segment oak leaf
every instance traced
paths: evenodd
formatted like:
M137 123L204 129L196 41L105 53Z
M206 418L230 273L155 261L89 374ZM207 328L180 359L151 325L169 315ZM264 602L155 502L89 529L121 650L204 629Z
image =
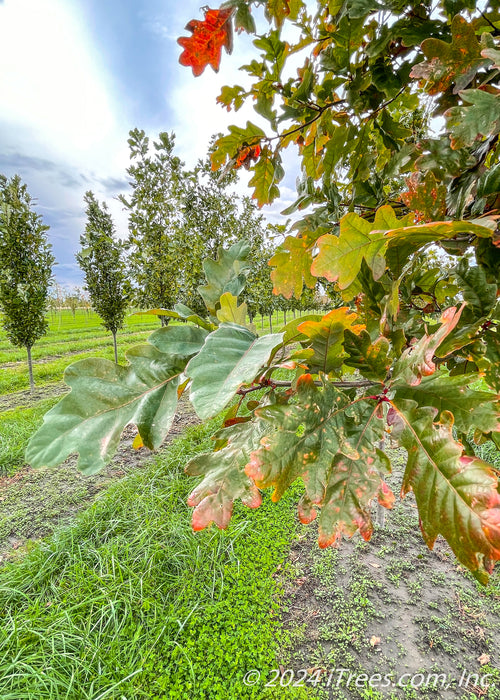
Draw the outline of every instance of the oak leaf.
M191 32L193 36L180 38L176 41L184 50L179 59L181 65L191 67L194 75L200 76L208 64L218 73L223 46L229 54L232 50L232 25L231 20L233 12L233 8L212 9L206 8L204 21L192 20L186 25L186 29Z

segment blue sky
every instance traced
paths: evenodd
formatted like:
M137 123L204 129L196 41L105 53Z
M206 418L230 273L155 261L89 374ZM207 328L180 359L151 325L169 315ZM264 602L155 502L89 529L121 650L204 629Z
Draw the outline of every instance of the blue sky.
M111 207L119 235L126 236L127 219L115 197L127 189L128 131L137 126L153 137L160 131L175 131L177 138L177 153L190 166L205 154L211 134L223 130L228 124L259 120L253 111L229 114L214 102L222 85L246 81L237 68L248 60L252 52L250 37L238 36L232 57L224 56L219 75L208 68L200 78L194 78L190 70L177 64L180 48L176 42L190 18L201 17L200 1L139 0L0 0L0 171L8 176L19 173L38 202L38 210L50 226L49 237L59 264L54 270L60 284L82 283L74 258L85 223L83 195L90 188ZM291 187L284 187L282 202L267 213L271 220L277 220L277 212L293 199Z

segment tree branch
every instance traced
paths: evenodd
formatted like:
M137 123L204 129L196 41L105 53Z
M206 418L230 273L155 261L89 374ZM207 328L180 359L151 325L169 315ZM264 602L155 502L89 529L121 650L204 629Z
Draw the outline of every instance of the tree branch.
M293 385L291 381L281 381L269 379L247 388L241 388L235 393L238 395L245 396L250 393L256 391L266 388L289 388ZM381 382L375 382L367 380L361 381L347 381L331 382L332 385L341 388L367 388L373 386L381 386ZM322 386L322 381L315 381L315 386Z

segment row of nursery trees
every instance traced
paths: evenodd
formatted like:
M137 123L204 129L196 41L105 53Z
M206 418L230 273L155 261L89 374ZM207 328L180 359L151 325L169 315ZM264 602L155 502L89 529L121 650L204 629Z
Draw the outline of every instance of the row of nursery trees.
M285 226L266 224L251 198L233 194L237 175L233 170L222 176L212 171L209 160L199 162L193 170L186 170L182 161L174 154L175 136L163 132L153 144L141 129L131 130L129 141L131 164L127 171L132 193L118 198L129 214L129 235L123 241L118 238L110 211L105 203L100 203L91 190L85 194L86 225L76 258L85 278L85 289L63 290L53 282L52 270L55 260L46 236L48 228L33 208L33 200L19 177L7 178L3 175L0 184L0 308L3 314L3 326L12 343L27 349L31 390L33 386L31 347L48 330L47 310L63 306L70 309L74 315L77 308L92 306L113 338L115 358L117 363L117 334L132 306L141 309L173 309L182 318L194 314L207 315L198 287L204 282L203 263L206 257L214 257L219 248L243 239L249 243L251 272L245 300L250 322L256 315L267 316L272 331L274 311L282 311L285 324L288 311L294 315L313 308L331 307L336 297L329 297L325 288L305 289L297 300L274 295L268 263L285 231ZM167 325L172 315L157 314L163 326Z

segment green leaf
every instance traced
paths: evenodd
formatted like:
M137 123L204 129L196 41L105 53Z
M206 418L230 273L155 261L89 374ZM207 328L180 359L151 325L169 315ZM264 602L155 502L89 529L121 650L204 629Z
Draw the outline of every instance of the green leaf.
M465 147L472 146L476 140L481 140L489 136L494 136L500 132L500 93L493 94L477 89L470 89L459 92L462 99L470 105L453 107L446 112L447 124L450 134L452 148L456 150Z
M441 327L433 334L424 334L421 339L404 351L396 363L393 370L393 378L394 382L404 383L415 387L421 382L423 377L433 374L436 369L433 359L437 349L458 324L464 305L458 310L454 307L446 308L441 317Z
M389 356L389 352L390 346L389 342L385 337L381 336L373 343L368 332L364 330L357 334L346 328L344 342L344 348L349 357L344 360L344 364L359 370L362 375L368 379L379 381L383 381L386 377L392 361Z
M254 188L254 192L253 197L257 200L259 207L273 202L279 196L280 192L277 185L284 178L284 171L281 164L281 157L279 153L275 153L267 146L262 149L259 159L253 167L254 175L250 181L249 186Z
M375 280L379 279L385 271L384 251L387 242L384 235L387 230L393 230L408 223L408 217L398 221L393 209L389 206L384 206L377 210L375 220L371 223L354 213L347 214L340 220L340 233L338 237L328 234L321 237L318 241L319 253L312 264L311 273L317 277L324 277L332 282L337 282L341 290L345 289L356 279L364 259L372 272Z
M58 404L45 415L43 425L31 439L26 450L26 459L34 467L55 466L61 463L72 453L79 453L78 467L86 474L96 473L110 460L117 449L121 434L127 424L136 424L144 444L151 449L157 448L163 441L170 427L176 410L178 381L185 364L178 356L165 355L151 345L146 344L131 348L126 355L130 365L124 367L104 359L91 358L78 361L67 368L63 378L72 390Z
M367 540L372 533L369 503L376 497L387 507L391 507L393 496L379 473L387 471L389 465L387 456L375 446L383 436L383 421L379 416L378 406L371 401L356 401L329 383L322 389L317 388L309 375L304 375L298 382L296 403L278 403L257 409L256 414L277 430L261 441L262 447L253 453L246 471L260 488L274 486L273 501L279 500L290 484L300 477L305 484L305 495L299 506L299 514L303 522L309 522L316 516L316 506L321 508L319 523L319 544L323 547L333 544L343 533L350 536L359 529Z
M459 284L464 299L467 303L467 307L472 310L476 318L482 318L487 316L495 304L497 295L497 285L493 283L489 284L486 280L486 276L482 267L478 266L470 266L468 260L464 257L453 270L453 275Z
M186 473L192 476L203 476L203 480L192 492L188 499L188 505L195 507L192 518L192 526L195 531L202 530L213 522L222 530L228 526L232 513L234 501L240 499L246 507L258 508L262 501L260 493L254 482L245 472L245 468L250 460L250 453L257 448L262 434L259 421L245 423L240 423L220 431L214 436L218 444L225 445L211 453L200 454L189 462L185 469Z
M413 67L410 76L421 80L421 84L425 84L427 92L432 95L445 91L453 84L455 94L467 86L473 79L476 74L488 61L481 56L481 46L477 39L473 28L464 18L457 14L452 21L452 43L433 38L426 39L422 44L421 48L427 60Z
M479 368L484 374L484 378L488 385L498 392L500 392L500 375L499 371L500 363L500 334L497 328L492 327L483 332L486 347L484 356L476 360Z
M298 326L298 330L304 334L310 341L310 345L314 353L308 361L309 369L312 373L322 372L327 373L339 369L343 364L345 357L343 350L344 333L347 329L354 333L361 330L364 326L354 325L358 318L357 314L352 312L348 307L341 307L331 311L318 321L305 321Z
M216 141L214 150L211 157L213 170L217 170L225 163L227 159L231 160L236 158L241 149L258 144L266 136L261 128L248 121L245 128L234 126L229 127L230 134L226 136L221 137Z
M217 317L221 323L229 322L244 326L246 325L247 309L247 303L242 303L239 307L237 297L228 292L227 292L220 297L220 308L217 312Z
M412 489L415 495L419 512L420 524L425 542L432 549L438 535L443 535L457 557L482 583L486 583L494 561L500 559L500 499L497 476L490 465L474 457L464 455L464 446L455 441L452 433L453 417L446 411L441 414L439 423L434 423L436 408L418 407L415 401L399 399L391 401L394 412L390 418L393 423L393 435L408 452L408 460L403 483L403 494Z
M267 0L265 7L265 14L267 19L274 20L277 27L281 27L285 19L290 13L290 0Z
M234 18L235 26L236 31L243 30L249 33L255 33L256 29L255 22L252 16L250 6L245 2L238 2L236 13Z
M490 195L500 193L500 163L498 163L490 169L485 171L481 176L477 185L477 197L487 197Z
M293 295L298 299L301 295L304 284L311 289L315 287L317 280L311 273L312 254L310 250L311 245L309 240L303 237L299 238L287 236L285 240L278 248L275 254L269 261L269 265L274 267L271 273L275 294L281 294L289 300Z
M482 50L481 55L485 58L487 58L493 61L493 66L490 67L497 69L500 69L500 50L495 49L491 48Z
M294 319L285 325L281 330L284 334L283 341L284 346L300 342L307 341L308 337L297 328L306 321L317 321L321 320L322 316L321 314L310 314Z
M147 315L164 316L175 319L181 319L192 323L208 331L214 330L216 326L208 321L195 314L188 316L181 314L176 311L161 308L157 308L146 311L137 312L133 315L141 315L145 314Z
M150 343L154 346L161 352L167 355L177 355L186 359L198 353L203 345L208 333L205 329L189 326L167 326L154 331L148 339L148 343Z
M482 238L491 238L494 229L490 228L487 224L494 221L485 217L480 224L473 220L431 222L412 226L407 226L394 230L386 232L387 242L386 258L389 268L399 276L409 257L420 248L433 242L444 241L454 238L460 234L465 234Z
M436 371L432 376L424 377L417 386L410 386L404 383L394 382L395 399L410 399L416 401L419 406L435 407L439 414L443 411L450 411L454 417L454 422L458 430L467 434L472 427L478 427L482 432L500 431L500 408L499 397L491 392L473 390L470 386L481 379L479 374L471 374L451 376L444 370Z
M247 260L250 250L249 244L245 241L237 241L228 250L219 247L217 260L206 259L203 263L203 267L207 280L207 284L199 287L198 290L211 314L215 316L217 310L220 306L220 298L224 293L228 292L237 297L245 287L246 274L250 266Z
M236 113L244 103L246 95L245 89L238 85L232 87L226 86L222 86L221 94L217 97L216 102L226 107L229 112L232 107Z
M192 379L190 393L191 401L199 417L203 420L214 416L224 408L242 385L253 381L268 360L272 351L282 340L283 334L271 334L259 338L246 328L232 324L225 324L208 336L200 353L191 360L186 369L186 375Z

